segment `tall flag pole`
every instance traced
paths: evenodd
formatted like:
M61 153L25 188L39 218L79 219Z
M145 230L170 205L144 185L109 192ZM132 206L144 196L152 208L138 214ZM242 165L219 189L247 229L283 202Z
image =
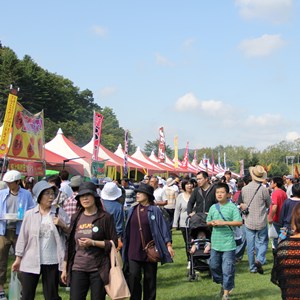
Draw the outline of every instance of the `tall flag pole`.
M226 152L224 152L224 170L227 170L226 157Z
M186 169L188 168L188 163L189 159L188 161L189 151L189 142L187 142L185 151L184 156L182 163L182 167Z
M215 167L214 154L212 150L212 175L214 175L215 171Z
M128 130L125 131L124 149L124 169L123 173L124 177L128 177Z
M206 172L208 172L208 159L206 157L206 153L204 153L203 156L203 164L204 162Z
M240 177L244 177L244 159L243 159L239 161L240 165Z
M104 116L99 113L95 111L94 111L93 130L94 142L93 140L94 145L93 150L93 155L92 157L94 161L98 161L98 154L100 145L101 137L102 124L104 117Z
M177 168L178 168L178 136L175 136L174 139L174 167Z
M221 168L221 158L220 151L218 151L218 166L220 170Z
M161 127L159 129L159 141L158 154L158 158L159 162L163 163L164 161L165 163L165 142L164 129L165 128Z

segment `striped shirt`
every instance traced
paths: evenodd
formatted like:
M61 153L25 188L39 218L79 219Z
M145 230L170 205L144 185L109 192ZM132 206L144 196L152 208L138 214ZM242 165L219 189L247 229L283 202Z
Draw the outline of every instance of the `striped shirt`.
M260 183L252 180L249 184L242 188L241 195L242 203L244 203L248 206L250 202L249 210L249 214L244 216L244 222L246 227L251 230L261 230L266 227L267 223L267 210L269 207L271 202L271 198L269 192L267 188L261 185L258 190ZM257 193L255 193L257 189Z
M234 237L233 226L231 230L229 226L225 225L223 226L217 226L213 227L211 239L211 248L217 251L221 251L222 252L234 250L236 249L236 243ZM220 204L220 210L222 214L227 221L242 221L242 219L238 209L235 204L229 201L225 204ZM224 220L220 214L215 205L212 205L209 210L207 218L207 222L210 222L214 220Z

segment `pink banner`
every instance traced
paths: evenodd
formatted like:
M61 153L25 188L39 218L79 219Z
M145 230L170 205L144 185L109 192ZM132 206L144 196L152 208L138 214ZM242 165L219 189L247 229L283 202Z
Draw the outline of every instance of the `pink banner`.
M189 148L189 142L187 142L185 151L184 156L182 163L182 167L187 169L188 168L188 164Z
M104 116L97 112L94 112L94 118L93 131L94 139L93 156L93 160L96 161L98 160L98 155L101 138L102 122L104 118Z
M159 141L158 154L158 158L159 162L165 162L165 145L164 128L162 127L160 128L159 129Z

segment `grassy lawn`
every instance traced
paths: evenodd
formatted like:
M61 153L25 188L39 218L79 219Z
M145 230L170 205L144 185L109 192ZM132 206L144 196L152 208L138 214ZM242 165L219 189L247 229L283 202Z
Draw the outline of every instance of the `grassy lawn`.
M219 294L220 286L214 283L207 273L202 273L197 281L189 282L187 277L185 249L183 240L180 231L173 231L173 245L176 253L173 264L167 264L159 267L158 272L158 277L157 300L199 300L220 299ZM280 289L270 282L270 275L272 267L272 255L269 249L267 256L267 263L264 267L264 275L256 274L250 274L248 268L247 255L244 256L244 260L237 265L235 284L236 286L231 297L232 300L247 299L281 300ZM69 294L62 287L59 294L64 300L69 299ZM41 284L39 284L36 296L36 299L44 300L41 288ZM7 277L10 278L10 272Z

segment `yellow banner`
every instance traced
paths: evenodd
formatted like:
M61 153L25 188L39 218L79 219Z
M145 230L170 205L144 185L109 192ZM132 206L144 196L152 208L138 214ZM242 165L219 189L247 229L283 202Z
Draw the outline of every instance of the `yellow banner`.
M174 167L177 168L178 168L178 136L175 136L174 139Z
M44 120L43 111L34 115L28 111L19 103L17 103L14 120L13 123L12 138L8 154L9 157L37 160L44 160Z
M12 94L9 94L6 109L5 117L4 119L2 131L0 143L0 155L2 155L6 154L8 150L9 138L11 131L13 120L15 113L17 101L18 97Z

